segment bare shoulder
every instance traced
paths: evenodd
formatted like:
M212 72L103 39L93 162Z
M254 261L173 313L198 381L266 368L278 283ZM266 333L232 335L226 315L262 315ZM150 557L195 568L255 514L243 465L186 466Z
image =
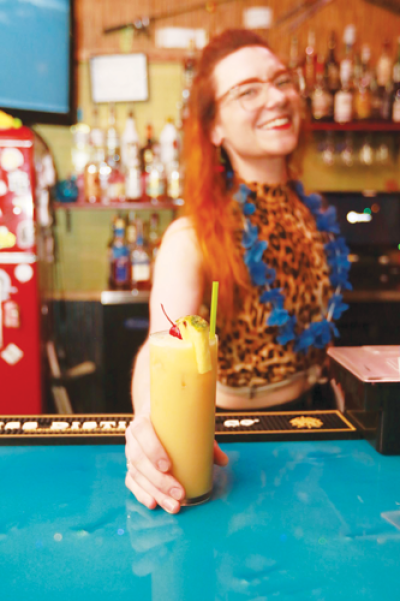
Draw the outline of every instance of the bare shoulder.
M184 217L176 220L169 226L164 235L161 246L157 254L154 270L153 285L150 301L150 308L151 316L150 331L157 331L165 325L165 318L160 311L160 306L162 302L167 309L172 319L176 319L182 315L189 314L197 314L201 304L204 284L202 257L194 228L189 218Z
M191 261L201 261L201 253L195 230L190 218L186 217L181 217L170 224L164 234L162 240L160 251L163 255L177 254L186 256L186 260Z
M190 218L188 217L180 217L172 222L168 227L165 232L163 236L163 242L168 240L173 237L177 238L177 237L181 240L187 239L193 242L197 242L195 231L194 227Z

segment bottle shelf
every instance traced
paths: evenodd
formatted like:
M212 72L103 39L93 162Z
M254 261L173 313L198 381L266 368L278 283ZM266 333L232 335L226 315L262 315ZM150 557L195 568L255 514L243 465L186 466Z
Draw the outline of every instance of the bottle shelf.
M75 301L99 302L103 305L136 304L145 304L149 302L150 295L150 291L128 291L106 290L85 291L79 290L77 291L57 292L55 291L47 294L47 300L60 301ZM349 303L390 302L400 302L400 290L363 290L346 291L344 293L344 301Z
M65 210L114 210L151 210L155 211L168 210L174 211L183 205L183 201L179 199L177 201L165 200L161 200L154 202L145 201L135 202L128 201L124 202L120 202L116 201L105 204L97 203L91 204L79 200L75 202L54 202L54 209Z
M348 123L341 123L322 121L313 121L307 124L306 128L310 131L322 131L353 132L383 132L391 133L400 132L400 123L367 120L361 121L355 121Z
M46 296L47 300L59 301L82 302L99 302L103 305L134 304L145 304L149 302L150 295L150 291L143 291L131 290L127 291L111 290L93 290L89 291L79 290L73 291L56 291L48 292Z

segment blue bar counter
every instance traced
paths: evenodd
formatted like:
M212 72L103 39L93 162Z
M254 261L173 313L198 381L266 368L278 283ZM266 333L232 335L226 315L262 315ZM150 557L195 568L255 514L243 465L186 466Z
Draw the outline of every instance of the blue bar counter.
M280 601L395 601L400 598L400 457L382 456L363 440L305 442L255 442L222 444L231 461L227 468L215 468L215 486L212 500L204 505L183 509L173 517L159 509L150 511L139 504L124 486L126 463L123 445L113 445L0 447L0 600L5 601Z

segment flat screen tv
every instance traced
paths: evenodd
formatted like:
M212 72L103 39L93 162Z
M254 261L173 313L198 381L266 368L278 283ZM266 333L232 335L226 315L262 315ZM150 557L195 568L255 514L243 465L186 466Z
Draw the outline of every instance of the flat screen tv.
M0 0L0 109L20 118L27 124L38 123L69 124L73 121L73 0Z

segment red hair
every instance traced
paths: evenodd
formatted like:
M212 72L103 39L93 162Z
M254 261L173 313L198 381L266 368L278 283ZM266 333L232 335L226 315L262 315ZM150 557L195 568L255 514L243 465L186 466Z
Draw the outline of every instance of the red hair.
M266 41L254 32L243 29L232 29L214 37L204 49L199 62L197 74L192 87L189 105L189 115L184 126L184 151L183 155L185 179L184 193L186 214L191 217L203 255L203 264L208 288L213 280L219 281L220 285L219 303L220 315L229 319L240 305L241 300L250 286L249 276L237 241L242 226L240 209L232 199L232 194L227 188L226 175L221 166L221 149L215 147L211 141L211 132L215 121L217 108L215 100L216 94L213 76L214 69L221 60L241 48L252 46L270 48ZM288 158L289 174L291 178L299 176L301 170L300 166L305 144L305 133L302 127L296 152ZM227 154L222 149L225 159ZM210 287L205 293L210 294Z
M216 115L215 90L213 78L214 69L221 60L239 49L250 46L269 47L266 41L252 31L239 29L226 31L212 39L203 52L199 62L197 74L192 87L189 105L189 115L186 121L184 131L185 205L186 213L191 217L203 254L203 263L208 284L217 279L220 283L219 309L223 316L231 316L241 297L249 286L248 274L235 240L240 223L234 202L226 187L226 179L220 164L220 150L211 143L211 131Z

